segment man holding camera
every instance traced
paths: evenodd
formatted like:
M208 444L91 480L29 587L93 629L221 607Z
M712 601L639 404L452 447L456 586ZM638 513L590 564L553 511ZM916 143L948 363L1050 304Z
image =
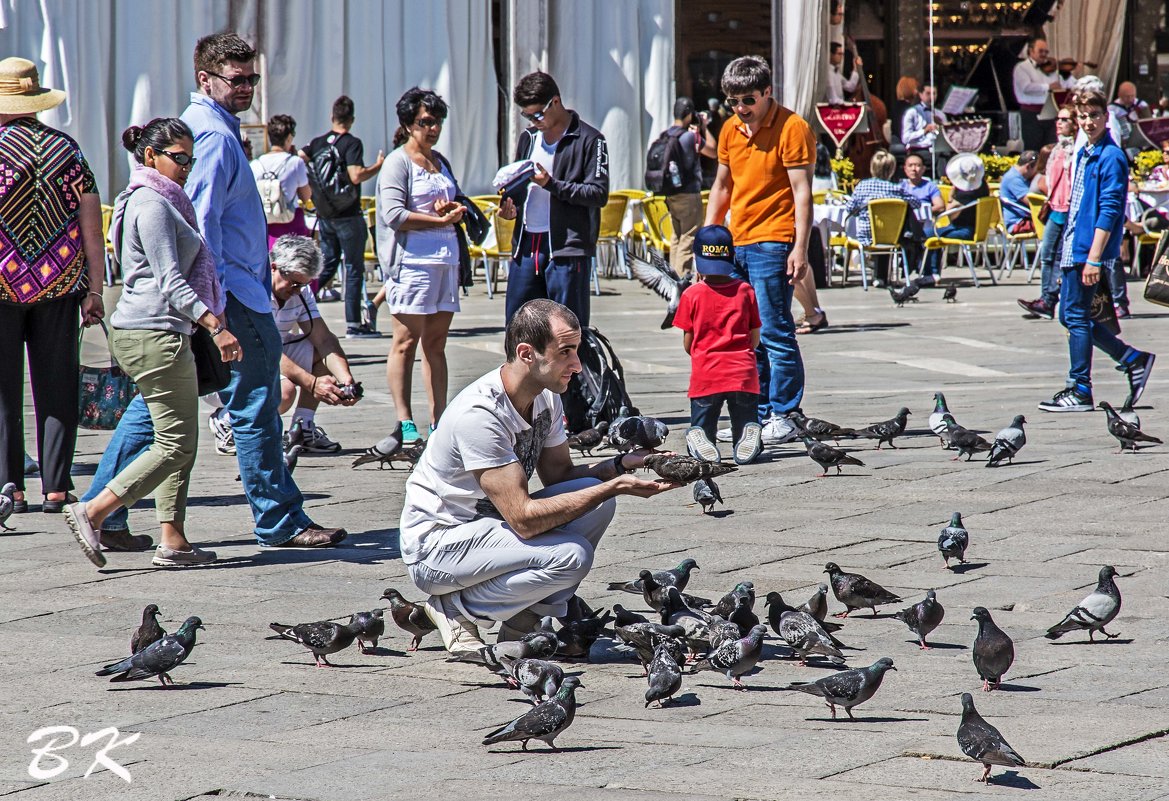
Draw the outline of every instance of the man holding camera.
M675 192L666 196L666 204L671 224L670 243L670 264L675 271L681 276L693 270L693 244L695 232L703 222L702 187L702 170L699 154L714 159L717 155L717 143L706 126L706 112L696 114L693 99L681 97L675 101L673 125L666 131L667 135L677 138L679 161L680 184Z

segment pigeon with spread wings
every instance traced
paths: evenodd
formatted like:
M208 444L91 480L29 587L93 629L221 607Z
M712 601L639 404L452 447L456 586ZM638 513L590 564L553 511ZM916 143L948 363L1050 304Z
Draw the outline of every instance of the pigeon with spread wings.
M656 250L651 248L648 252L649 262L629 254L629 263L634 276L645 286L666 300L668 304L666 315L661 325L661 329L666 330L672 326L675 313L678 307L682 293L692 284L691 277L680 277L669 265Z

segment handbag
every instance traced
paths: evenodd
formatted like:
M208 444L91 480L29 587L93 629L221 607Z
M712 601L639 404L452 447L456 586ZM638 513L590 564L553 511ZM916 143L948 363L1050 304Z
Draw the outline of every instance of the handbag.
M1169 240L1169 235L1163 234L1154 254L1151 268L1144 287L1143 296L1149 302L1163 306L1169 306L1169 253L1166 253L1166 244Z
M219 349L210 333L203 326L197 326L195 331L191 336L191 347L196 369L199 396L221 391L227 387L231 379L230 363L223 362Z
M1121 329L1112 298L1108 273L1102 268L1092 298L1089 316L1093 324L1100 325L1115 335L1120 335ZM1073 273L1072 277L1065 275L1064 280L1079 280Z
M129 404L138 391L136 384L116 363L111 355L109 367L79 366L79 426L91 430L114 430ZM109 332L104 321L99 320L102 329L108 342ZM79 351L83 332L79 332Z

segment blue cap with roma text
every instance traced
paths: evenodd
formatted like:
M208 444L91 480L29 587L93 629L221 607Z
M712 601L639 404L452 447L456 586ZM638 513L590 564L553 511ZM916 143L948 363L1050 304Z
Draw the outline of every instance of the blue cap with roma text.
M732 276L735 268L733 239L729 230L720 224L701 227L696 231L693 248L696 269L699 274Z

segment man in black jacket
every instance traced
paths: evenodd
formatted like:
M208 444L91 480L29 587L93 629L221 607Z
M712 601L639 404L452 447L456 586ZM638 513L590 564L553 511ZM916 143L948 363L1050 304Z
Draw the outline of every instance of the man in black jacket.
M589 325L589 278L599 232L600 210L607 202L609 191L607 146L601 133L581 120L576 112L564 108L556 82L546 73L534 72L519 79L512 98L531 127L520 133L515 159L532 161L536 169L530 182L504 200L500 215L510 219L518 215L521 224L513 238L512 262L509 269L506 299L506 321L510 321L515 312L529 300L546 297L572 309L583 327Z

